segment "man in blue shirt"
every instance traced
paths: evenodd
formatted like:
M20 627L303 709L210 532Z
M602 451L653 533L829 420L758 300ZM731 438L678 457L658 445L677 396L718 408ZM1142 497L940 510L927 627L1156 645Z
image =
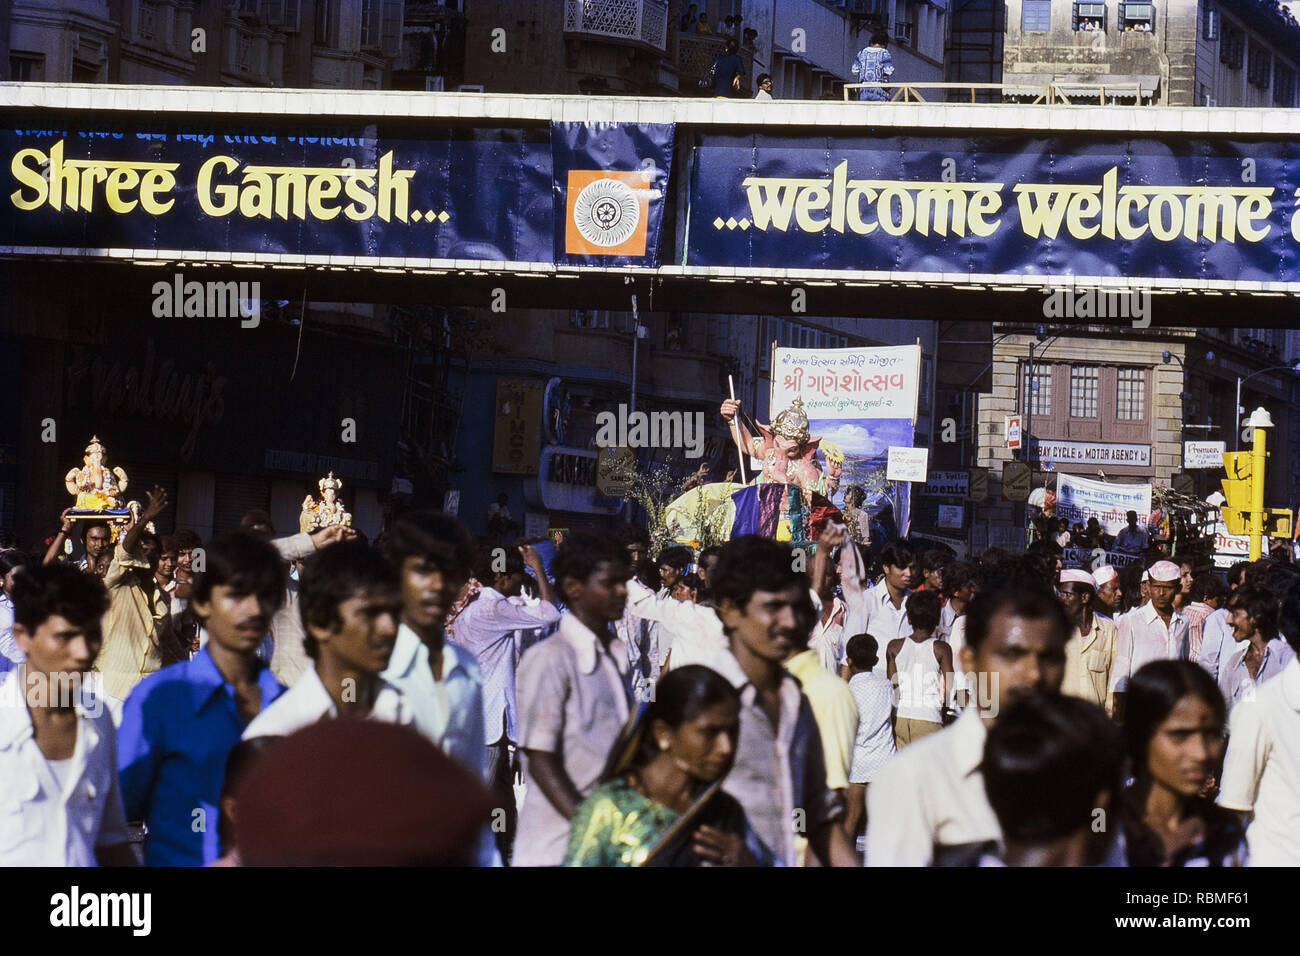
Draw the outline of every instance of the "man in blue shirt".
M234 534L211 541L204 554L205 566L196 581L189 601L208 634L208 643L193 659L166 667L140 682L126 700L119 735L119 777L127 820L144 820L148 831L144 847L145 863L152 866L199 866L218 858L218 805L226 757L254 716L285 691L257 656L257 649L285 595L286 575L282 561L272 545L244 534Z
M719 56L713 64L714 96L720 98L735 98L743 96L742 89L742 77L745 72L744 62L739 53L739 43L733 38L729 38L726 42L723 55Z

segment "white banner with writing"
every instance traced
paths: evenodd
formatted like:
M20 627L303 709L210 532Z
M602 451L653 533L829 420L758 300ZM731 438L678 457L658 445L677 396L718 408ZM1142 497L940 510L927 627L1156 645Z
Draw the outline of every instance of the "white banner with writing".
M1095 517L1108 535L1116 535L1127 526L1126 515L1128 511L1136 511L1140 527L1144 526L1151 511L1152 488L1150 484L1125 484L1099 481L1059 473L1055 517L1066 519L1072 525L1087 522L1088 518Z

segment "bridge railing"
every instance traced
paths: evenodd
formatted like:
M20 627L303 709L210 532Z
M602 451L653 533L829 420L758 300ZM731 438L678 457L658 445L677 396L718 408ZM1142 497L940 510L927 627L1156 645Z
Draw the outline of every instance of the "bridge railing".
M863 89L878 89L886 92L888 101L917 102L965 102L965 98L953 98L951 90L969 94L971 103L979 102L976 95L980 91L999 91L1003 102L1024 102L1047 105L1093 105L1089 102L1096 99L1096 105L1109 105L1130 99L1134 105L1150 105L1153 96L1143 91L1140 83L1089 83L1065 82L1048 84L923 82L905 83L872 83L844 84L845 101L855 99L851 92ZM951 91L940 99L932 100L922 95L922 91Z

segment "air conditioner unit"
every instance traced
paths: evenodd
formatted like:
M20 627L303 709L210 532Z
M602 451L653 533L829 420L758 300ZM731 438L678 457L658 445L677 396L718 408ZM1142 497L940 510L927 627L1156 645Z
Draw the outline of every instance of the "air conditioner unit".
M469 92L484 93L484 86L481 84L460 84L457 89L458 92Z
M426 78L426 92L439 92L444 91L444 76L432 76Z

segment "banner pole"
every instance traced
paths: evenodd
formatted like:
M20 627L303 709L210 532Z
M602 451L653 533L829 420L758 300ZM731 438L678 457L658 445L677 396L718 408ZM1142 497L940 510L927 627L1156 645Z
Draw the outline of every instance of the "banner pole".
M740 470L743 484L747 485L748 481L745 463L746 451L743 447L743 442L741 437L740 426L738 415L733 417L731 424L735 441L739 454ZM735 396L733 376L728 373L729 397L734 400Z

